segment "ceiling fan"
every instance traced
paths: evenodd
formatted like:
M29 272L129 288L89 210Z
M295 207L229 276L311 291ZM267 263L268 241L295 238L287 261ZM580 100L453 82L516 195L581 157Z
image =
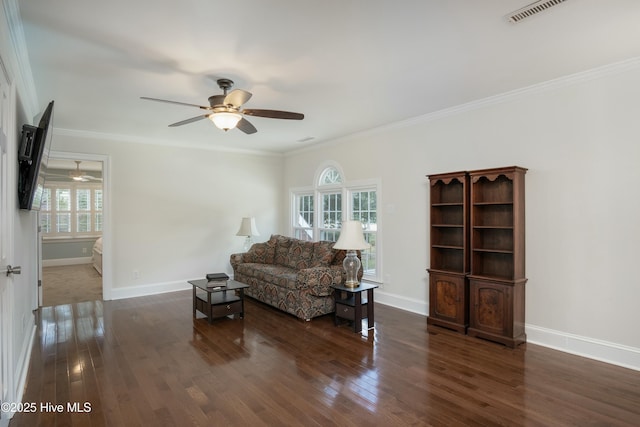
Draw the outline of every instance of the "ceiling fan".
M100 178L85 174L85 172L80 170L80 165L81 161L75 160L76 166L76 170L69 171L68 177L75 181L79 182L98 181L102 181L102 178Z
M80 165L81 161L75 160L76 166L76 170L71 170L66 174L57 174L52 172L60 169L56 168L51 168L47 171L46 180L59 181L61 180L55 178L65 178L63 181L70 179L77 182L82 182L97 181L101 182L104 180L102 178L88 175L80 169Z
M232 80L223 78L217 80L218 85L223 91L223 95L213 95L208 98L209 106L204 106L193 104L147 97L141 97L141 99L195 107L208 111L207 114L201 115L168 125L172 127L180 126L208 118L220 129L227 131L236 127L243 132L247 134L257 133L257 129L246 119L242 116L249 116L280 119L302 120L305 114L277 110L259 109L242 109L242 105L246 103L252 96L250 92L240 89L235 89L230 92L227 91L235 84Z

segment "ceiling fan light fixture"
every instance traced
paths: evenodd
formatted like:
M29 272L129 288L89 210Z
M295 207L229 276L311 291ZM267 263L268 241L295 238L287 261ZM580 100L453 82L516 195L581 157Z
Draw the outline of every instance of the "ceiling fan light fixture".
M81 161L74 161L76 164L76 169L72 171L69 171L69 176L72 180L77 181L83 181L83 174L84 174L80 169L80 165Z
M227 131L227 130L235 128L238 123L242 118L241 114L233 112L218 112L210 115L209 118L215 125L218 128Z

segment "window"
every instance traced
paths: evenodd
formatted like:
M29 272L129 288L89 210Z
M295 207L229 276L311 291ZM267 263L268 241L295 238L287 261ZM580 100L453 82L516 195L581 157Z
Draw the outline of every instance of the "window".
M71 233L71 189L67 188L68 189L55 189L54 209L56 213L54 219L54 223L56 224L55 231L57 233Z
M43 191L41 206L40 217L40 224L42 233L49 233L52 228L51 221L51 188L47 188L45 187Z
M44 237L84 237L101 235L102 227L102 189L100 184L82 183L60 183L45 184L40 214L40 225Z
M320 185L326 185L333 184L342 183L342 176L338 170L334 167L327 167L322 173L319 179Z
M363 232L366 241L371 244L371 248L362 252L362 261L365 280L380 281L381 273L379 266L380 260L378 251L379 241L379 227L377 211L379 194L378 183L373 181L362 183L352 184L345 182L344 177L337 166L327 166L321 172L313 188L296 189L292 191L292 223L293 236L300 239L312 241L318 240L337 241L339 237L342 221L348 219L359 220L363 225Z
M322 217L322 223L319 228L319 232L320 240L333 241L337 241L342 220L342 193L340 192L322 193L322 201L320 209Z
M313 194L299 194L297 198L296 207L294 218L293 232L294 237L302 240L313 241L314 213L314 198Z
M365 240L371 245L370 249L362 252L363 271L374 276L376 275L377 229L377 193L375 189L365 189L363 190L356 190L351 192L352 198L351 210L352 214L352 219L360 221L363 224Z

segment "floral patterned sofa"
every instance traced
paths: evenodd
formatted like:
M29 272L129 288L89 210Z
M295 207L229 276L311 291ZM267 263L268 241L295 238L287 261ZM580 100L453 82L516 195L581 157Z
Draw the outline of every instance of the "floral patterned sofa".
M347 251L333 249L334 242L310 242L279 235L272 235L269 241L255 244L245 253L231 254L230 261L234 274L234 280L250 285L244 294L305 320L334 312L334 303L331 285L343 283L344 275L342 264ZM363 275L361 269L359 276Z

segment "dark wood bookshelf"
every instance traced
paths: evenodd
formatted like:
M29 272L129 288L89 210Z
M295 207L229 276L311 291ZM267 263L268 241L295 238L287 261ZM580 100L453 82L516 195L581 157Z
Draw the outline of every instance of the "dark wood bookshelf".
M471 197L471 231L470 235L471 271L469 275L469 286L470 310L468 334L474 336L499 342L512 347L526 341L525 326L525 237L524 182L525 168L513 167L479 170L469 172Z
M448 328L465 334L468 324L469 287L466 277L470 267L469 252L469 178L465 171L428 176L430 183L430 254L429 311L428 324Z
M430 175L430 249L429 288L429 311L428 324L447 328L514 347L527 340L524 329L525 284L524 223L524 182L525 168L514 166L510 167Z

